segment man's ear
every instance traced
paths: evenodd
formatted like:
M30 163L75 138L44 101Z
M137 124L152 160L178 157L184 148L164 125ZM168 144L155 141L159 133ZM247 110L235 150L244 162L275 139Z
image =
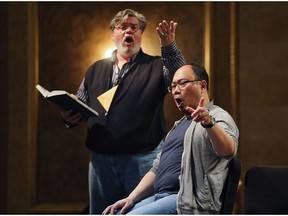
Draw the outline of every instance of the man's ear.
M201 86L201 90L202 90L206 89L207 92L207 83L205 80L201 80L200 84Z

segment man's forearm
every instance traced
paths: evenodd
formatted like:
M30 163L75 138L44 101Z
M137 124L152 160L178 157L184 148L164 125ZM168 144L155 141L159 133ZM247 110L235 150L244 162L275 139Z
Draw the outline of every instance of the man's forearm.
M163 63L164 65L169 71L172 75L182 66L186 64L186 63L185 59L177 45L175 41L173 43L167 46L161 47L161 51Z
M128 197L128 198L132 200L134 204L143 199L153 194L154 190L154 185L155 175L156 174L151 171L149 171L142 179L135 189L134 189Z

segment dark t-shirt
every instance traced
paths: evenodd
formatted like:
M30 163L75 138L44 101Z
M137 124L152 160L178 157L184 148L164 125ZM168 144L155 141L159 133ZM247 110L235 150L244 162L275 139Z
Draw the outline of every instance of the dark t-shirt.
M155 179L154 184L154 189L155 193L178 193L179 189L179 178L181 167L181 162L183 150L183 144L184 136L187 130L191 123L191 119L184 118L169 134L164 143L161 155L159 166L157 170Z

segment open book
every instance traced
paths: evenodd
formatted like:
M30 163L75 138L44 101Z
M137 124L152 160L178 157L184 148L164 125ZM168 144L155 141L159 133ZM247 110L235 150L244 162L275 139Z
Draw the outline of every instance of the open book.
M84 103L80 100L74 95L62 90L55 90L50 92L38 84L36 87L38 91L42 94L44 98L49 100L61 108L66 111L71 110L75 112L80 112L84 118L92 117L96 117L100 114L93 109Z

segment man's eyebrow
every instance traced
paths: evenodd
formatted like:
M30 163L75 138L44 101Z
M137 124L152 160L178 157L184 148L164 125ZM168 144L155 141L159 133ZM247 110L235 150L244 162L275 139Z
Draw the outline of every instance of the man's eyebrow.
M123 25L140 25L137 23L125 22L123 22L119 24Z
M175 82L176 81L172 81L172 83L178 83L182 81L186 81L190 79L183 78L178 80Z

